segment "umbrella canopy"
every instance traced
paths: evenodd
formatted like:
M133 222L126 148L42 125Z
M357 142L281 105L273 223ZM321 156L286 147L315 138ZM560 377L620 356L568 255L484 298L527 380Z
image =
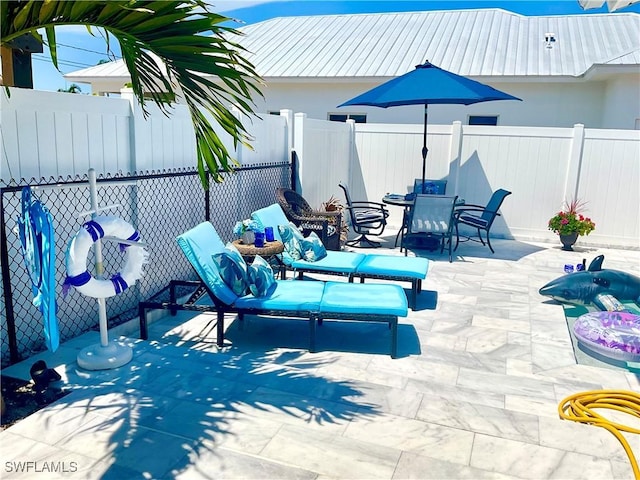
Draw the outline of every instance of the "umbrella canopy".
M584 9L600 8L606 3L609 11L612 12L629 6L636 3L640 2L640 0L578 0L580 6Z
M418 66L412 71L388 81L338 106L339 107L354 105L374 106L383 108L408 105L424 105L424 126L422 156L423 160L422 178L423 190L426 171L426 159L428 151L426 144L427 132L428 104L457 104L468 105L481 102L500 100L522 100L513 96L476 81L439 68L428 61Z

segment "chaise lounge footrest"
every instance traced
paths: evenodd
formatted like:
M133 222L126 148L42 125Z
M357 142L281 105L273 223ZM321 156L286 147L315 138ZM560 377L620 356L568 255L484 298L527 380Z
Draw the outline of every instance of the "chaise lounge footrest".
M391 330L391 358L397 358L397 336L398 316L406 317L408 312L407 300L402 288L396 285L356 284L351 284L347 286L343 283L335 282L326 282L317 319L339 319L353 321L360 321L388 323ZM315 346L315 327L311 326L311 345ZM316 319L312 317L310 321L314 324Z
M357 265L354 276L360 278L361 282L364 282L365 278L371 278L396 281L407 281L411 283L412 289L410 306L415 310L417 301L417 295L421 290L422 281L426 278L429 267L429 260L425 258L415 257L406 257L386 255L368 255Z

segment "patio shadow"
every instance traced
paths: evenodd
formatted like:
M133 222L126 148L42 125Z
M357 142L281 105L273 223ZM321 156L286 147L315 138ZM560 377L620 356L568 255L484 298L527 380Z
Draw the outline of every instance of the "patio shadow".
M19 423L8 431L76 453L79 467L93 478L174 478L199 472L209 479L208 472L245 469L248 475L257 471L271 478L316 478L316 473L256 456L284 425L335 424L338 431L355 418L370 419L382 413L375 399L349 381L336 381L321 374L334 360L330 353L308 354L308 324L302 321L252 320L241 333L233 321L228 329L231 346L218 349L215 345L215 317L200 315L190 320L169 319L168 326L152 325L149 341L131 341L135 356L131 363L113 370L89 372L77 369L74 363L66 367L66 376L76 383L71 394ZM333 325L326 321L318 336L320 349L360 347L363 351L388 354L388 333L382 324ZM407 344L415 334L410 326L403 325L400 331L401 354L408 354Z
M275 348L287 348L307 350L309 346L309 328L307 320L296 320L245 316L245 325L241 331L238 321L231 322L224 337L232 342L232 348L244 350L260 351ZM361 321L337 321L327 320L317 327L316 336L316 352L344 352L389 355L391 332L387 324ZM420 354L420 345L416 330L413 325L398 323L398 358Z

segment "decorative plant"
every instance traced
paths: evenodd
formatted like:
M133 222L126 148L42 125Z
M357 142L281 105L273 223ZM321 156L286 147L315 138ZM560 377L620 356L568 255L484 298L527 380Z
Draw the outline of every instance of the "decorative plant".
M233 233L238 237L240 237L248 231L257 232L262 231L259 224L254 220L248 219L244 219L246 220L238 221L235 225L233 229Z
M565 202L564 208L550 219L548 223L548 228L559 235L568 235L574 233L581 235L587 235L595 229L595 223L588 217L586 217L580 213L583 210L586 203L577 199Z
M325 211L330 212L337 211L342 213L344 210L344 206L339 199L332 195L327 201L322 203L322 207ZM341 226L340 239L342 245L347 241L349 228L347 222L342 221Z

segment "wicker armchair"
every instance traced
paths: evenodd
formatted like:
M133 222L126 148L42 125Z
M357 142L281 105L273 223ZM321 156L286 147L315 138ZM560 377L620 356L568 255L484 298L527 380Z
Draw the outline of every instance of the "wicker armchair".
M306 235L313 231L318 235L327 249L337 251L341 249L340 234L342 223L342 216L341 212L333 211L329 212L325 211L313 210L305 199L299 194L291 189L283 188L276 189L276 200L283 210L289 220L302 229L303 233Z

